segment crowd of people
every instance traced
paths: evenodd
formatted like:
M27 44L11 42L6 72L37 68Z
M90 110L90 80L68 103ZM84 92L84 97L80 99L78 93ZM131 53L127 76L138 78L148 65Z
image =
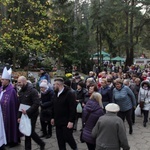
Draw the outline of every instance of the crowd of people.
M66 150L66 142L74 150L78 150L77 144L72 134L78 129L78 119L81 118L82 120L81 136L80 137L81 141L86 143L88 150L119 150L122 146L123 150L128 150L130 149L126 135L125 127L123 123L126 119L129 126L129 134L133 134L133 124L136 123L134 112L138 104L143 103L143 107L141 107L141 112L143 115L143 127L147 126L149 110L150 108L150 68L146 68L145 70L139 72L137 67L132 68L131 70L125 71L120 67L118 70L110 72L104 71L97 73L90 71L88 76L84 80L78 72L74 73L72 79L65 80L62 78L55 78L53 85L47 72L42 67L40 70L40 76L36 86L29 81L24 76L20 76L17 81L17 86L13 86L11 79L12 70L5 67L2 73L1 79L0 96L0 116L2 116L0 120L0 150L4 150L6 146L13 147L19 144L22 136L24 136L19 130L19 123L20 123L22 114L27 115L31 120L31 126L32 128L30 136L25 136L25 150L32 150L31 138L39 145L40 150L45 150L45 143L43 138L51 138L52 134L52 127L55 126L56 130L56 134L59 150ZM40 117L40 120L42 135L38 135L35 131L35 127L38 116ZM30 107L26 108L28 109L22 108L20 112L20 103Z

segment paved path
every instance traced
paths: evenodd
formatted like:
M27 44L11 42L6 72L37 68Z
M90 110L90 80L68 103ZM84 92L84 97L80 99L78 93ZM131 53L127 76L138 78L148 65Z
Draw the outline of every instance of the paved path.
M130 147L131 147L131 150L150 150L150 123L148 123L146 128L142 126L142 119L144 118L138 117L136 118L136 122L133 126L133 134L131 135L129 135L128 131L128 126L126 122L125 123L127 135ZM53 134L51 138L49 139L43 139L46 143L46 150L59 150L58 147L55 132L55 128L53 128ZM85 144L80 142L79 138L80 134L80 131L79 131L81 127L81 121L80 119L78 125L78 129L75 133L74 131L74 136L77 143L78 147L79 150L87 150L87 148ZM21 144L20 145L13 148L8 148L7 146L7 150L24 150L24 136L21 140ZM36 126L36 130L39 135L41 135L39 119L38 120ZM36 143L32 142L32 144L33 150L39 150L39 146ZM71 150L71 149L67 144L67 150Z

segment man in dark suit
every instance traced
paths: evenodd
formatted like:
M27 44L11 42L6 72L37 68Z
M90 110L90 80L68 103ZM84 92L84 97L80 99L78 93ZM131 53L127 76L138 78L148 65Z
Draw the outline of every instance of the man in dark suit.
M18 79L18 86L22 87L19 93L19 98L20 104L30 105L30 108L26 110L22 109L22 112L18 112L18 122L20 122L21 114L27 114L27 115L31 120L32 131L30 136L25 136L25 150L31 150L31 138L38 144L40 145L40 150L44 150L45 148L45 144L40 138L35 131L35 126L37 118L39 114L38 108L40 103L40 102L37 90L34 88L32 84L27 82L27 80L24 76L20 76Z
M62 78L58 78L54 80L54 88L55 92L53 110L53 118L51 121L52 125L54 125L55 123L56 129L56 133L59 149L60 150L66 150L66 142L68 143L73 150L77 150L77 145L74 139L73 134L73 125L75 120L76 110L76 104L75 99L76 101L75 95L68 87L64 86L64 82Z

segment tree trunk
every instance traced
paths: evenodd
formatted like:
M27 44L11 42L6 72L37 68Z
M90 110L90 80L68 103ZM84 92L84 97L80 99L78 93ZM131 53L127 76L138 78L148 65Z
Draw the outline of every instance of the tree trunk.
M129 62L130 57L129 50L128 42L129 44L128 40L128 36L129 38L128 33L128 29L129 19L129 15L128 10L125 11L126 19L126 25L125 30L126 40L125 44L126 52L126 59L125 66L129 66L130 65ZM128 5L127 2L127 0L126 1L126 5Z
M102 35L101 30L99 34L99 38L100 48L99 46L100 52L100 66L104 67L103 66L103 62L102 49Z
M134 14L133 10L134 4L134 0L132 0L131 3L131 12L130 25L130 54L129 65L132 65L133 64L134 54L134 49L133 36L133 26Z
M3 18L7 18L7 7L2 4L0 4L1 10L1 20Z
M96 38L97 46L97 50L98 56L97 54L98 60L97 58L98 62L98 67L100 64L100 56L99 43L99 28L97 24L97 27Z
M13 51L13 56L12 60L13 64L13 71L16 71L16 52L14 52ZM18 48L16 48L16 51L17 51Z

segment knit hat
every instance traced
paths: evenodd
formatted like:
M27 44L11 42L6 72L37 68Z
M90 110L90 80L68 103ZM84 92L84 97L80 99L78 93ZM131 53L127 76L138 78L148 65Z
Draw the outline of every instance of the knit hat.
M48 87L47 83L43 82L41 82L40 85L40 87L48 88Z
M121 109L120 108L117 104L113 103L110 103L106 105L105 110L109 112L117 112Z

